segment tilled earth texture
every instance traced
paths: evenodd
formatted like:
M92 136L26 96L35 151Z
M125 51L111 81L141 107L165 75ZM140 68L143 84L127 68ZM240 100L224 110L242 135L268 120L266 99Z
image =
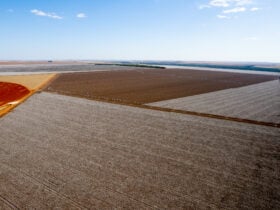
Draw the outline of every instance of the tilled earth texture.
M43 92L35 94L13 112L0 120L0 209L191 209L280 209L280 165L279 161L280 147L280 133L278 128L184 115L113 104Z
M203 113L215 114L221 116L234 117L242 119L248 119L261 122L268 122L275 123L280 125L280 84L278 80L260 83L244 87L237 88L218 91L210 93L187 97L162 101L154 103L148 105L154 106L173 109L180 110L193 111Z
M157 70L159 69L138 69L140 70L128 71L130 70L122 71L92 72L86 73L71 73L61 74L46 90L50 92L82 97L90 99L97 99L132 104L142 104L200 94L226 89L240 87L257 83L268 81L275 79L275 76L259 75L246 74L222 72L200 71L193 70L171 69Z

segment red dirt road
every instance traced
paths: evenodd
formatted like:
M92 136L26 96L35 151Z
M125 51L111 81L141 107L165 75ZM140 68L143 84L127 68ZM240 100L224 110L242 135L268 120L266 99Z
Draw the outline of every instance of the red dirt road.
M0 106L4 105L10 102L17 101L21 99L30 93L30 91L25 87L21 85L13 83L4 82L0 82Z

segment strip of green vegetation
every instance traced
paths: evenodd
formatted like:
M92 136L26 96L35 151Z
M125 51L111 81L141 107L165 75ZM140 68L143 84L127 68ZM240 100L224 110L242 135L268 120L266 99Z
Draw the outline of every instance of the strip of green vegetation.
M179 63L173 62L175 63L169 62L154 62L156 63L150 62L146 64L161 65L168 65L179 66L194 67L198 67L213 68L228 69L243 70L254 71L258 71L273 72L280 73L280 68L266 67L260 67L252 65L229 65L211 64L207 64L189 63Z

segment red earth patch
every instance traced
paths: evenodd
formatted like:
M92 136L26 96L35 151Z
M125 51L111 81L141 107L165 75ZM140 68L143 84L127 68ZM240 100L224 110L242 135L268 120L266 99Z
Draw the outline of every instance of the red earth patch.
M5 82L0 82L0 106L4 105L11 102L17 101L28 95L30 92L27 88L21 85L13 83Z

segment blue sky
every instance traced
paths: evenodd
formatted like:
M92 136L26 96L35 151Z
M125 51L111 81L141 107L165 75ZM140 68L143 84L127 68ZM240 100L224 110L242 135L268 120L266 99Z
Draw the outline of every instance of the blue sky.
M1 28L0 39L0 60L10 60L67 59L102 59L109 60L114 59L151 60L180 60L203 61L267 61L280 62L280 0L274 0L78 0L50 0L46 1L30 0L2 0L0 4L0 24Z

